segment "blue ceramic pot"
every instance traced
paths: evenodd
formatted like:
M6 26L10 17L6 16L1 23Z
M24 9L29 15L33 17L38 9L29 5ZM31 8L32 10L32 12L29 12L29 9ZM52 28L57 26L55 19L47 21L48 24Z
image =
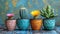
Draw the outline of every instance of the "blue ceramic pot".
M24 30L28 29L30 22L29 24L30 20L28 19L18 19L17 21L17 25L19 29Z
M50 30L54 29L55 25L55 19L44 19L43 23L44 22L43 24L44 28L45 29Z

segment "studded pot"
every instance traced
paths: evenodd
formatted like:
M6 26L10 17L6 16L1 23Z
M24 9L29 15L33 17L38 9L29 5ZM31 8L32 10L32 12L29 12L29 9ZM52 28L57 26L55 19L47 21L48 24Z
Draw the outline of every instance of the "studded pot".
M55 25L55 19L53 18L49 19L44 19L43 22L44 29L49 30L50 30L54 29Z
M27 30L29 26L30 22L29 24L30 20L28 19L17 19L17 25L20 30Z
M30 21L32 30L40 30L42 26L42 19L31 19Z
M6 24L7 29L11 31L15 29L16 25L16 20L11 20L13 19L9 20L6 20L5 24Z

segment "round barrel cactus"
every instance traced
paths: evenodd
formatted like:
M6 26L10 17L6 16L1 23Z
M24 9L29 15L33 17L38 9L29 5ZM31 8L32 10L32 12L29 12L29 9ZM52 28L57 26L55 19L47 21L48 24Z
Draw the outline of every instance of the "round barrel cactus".
M29 12L25 7L22 7L20 10L20 16L22 19L26 19L30 17Z

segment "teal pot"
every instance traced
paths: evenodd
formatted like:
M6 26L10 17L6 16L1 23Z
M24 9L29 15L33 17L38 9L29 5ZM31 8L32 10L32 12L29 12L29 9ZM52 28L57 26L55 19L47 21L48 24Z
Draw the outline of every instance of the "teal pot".
M55 25L55 19L53 18L51 19L44 19L43 22L44 29L49 30L50 30L54 29Z
M29 26L30 22L29 24L30 20L28 19L17 19L17 25L20 30L27 30Z

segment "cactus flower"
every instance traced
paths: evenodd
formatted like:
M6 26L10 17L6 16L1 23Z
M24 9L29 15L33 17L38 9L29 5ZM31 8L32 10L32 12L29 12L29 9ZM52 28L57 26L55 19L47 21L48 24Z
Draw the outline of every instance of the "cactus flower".
M31 13L32 16L37 17L39 14L40 16L40 10L33 10Z
M14 15L15 14L7 14L8 19L11 19Z

